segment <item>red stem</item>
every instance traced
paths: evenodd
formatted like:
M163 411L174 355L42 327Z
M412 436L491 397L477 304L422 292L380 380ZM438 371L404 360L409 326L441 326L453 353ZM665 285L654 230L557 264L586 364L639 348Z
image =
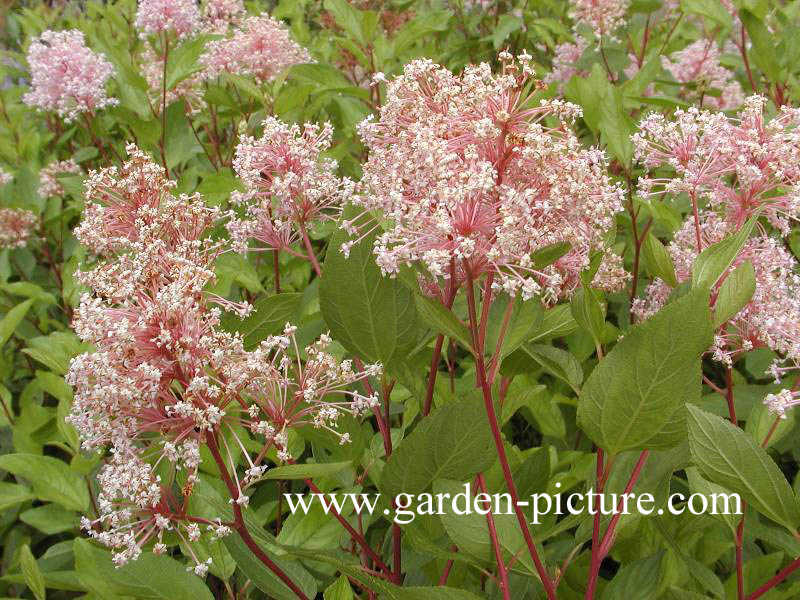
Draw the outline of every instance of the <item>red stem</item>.
M443 570L438 583L439 586L442 586L446 585L449 575L454 563L454 559L448 559ZM457 552L458 548L454 544L451 548L451 552Z
M524 514L520 505L518 493L514 483L504 447L492 396L492 392L487 380L483 355L481 350L482 342L479 338L479 327L476 310L472 275L467 272L467 293L470 327L472 333L478 382L482 390L485 407L490 425L494 442L505 480L523 536L537 571L549 600L556 600L554 585L547 571L538 554Z
M435 389L435 383L437 376L440 359L445 335L439 334L436 340L430 366L430 370L426 390L426 395L421 415L426 416L430 413ZM448 283L447 293L444 304L450 310L454 301L457 290L455 279L455 271L454 264L451 260L451 274Z
M321 277L322 273L320 265L317 259L312 246L311 241L305 228L301 223L300 227L303 239L303 242L308 255L308 258L312 265L317 277Z
M616 527L622 514L622 503L625 497L621 497L616 510L611 519L601 542L597 554L593 550L591 559L589 580L585 597L586 600L594 600L595 592L600 567L603 560L608 554L613 543ZM649 450L643 450L635 466L624 491L623 495L630 494L634 486L640 475L646 459L649 454Z
M281 568L269 558L250 535L243 518L241 507L236 501L239 495L238 489L232 480L222 457L219 451L214 432L208 431L206 437L209 449L219 469L222 478L233 500L232 505L234 516L234 528L244 543L259 560L268 568L299 598L303 600L309 600L303 592Z
M510 595L507 568L503 560L501 548L491 510L486 515L488 528L495 556L502 595L504 600L510 600ZM484 476L481 472L477 477L477 483L478 487L484 494L488 494Z
M800 567L800 556L791 563L772 578L747 597L747 600L755 600L763 595L780 583L793 572Z

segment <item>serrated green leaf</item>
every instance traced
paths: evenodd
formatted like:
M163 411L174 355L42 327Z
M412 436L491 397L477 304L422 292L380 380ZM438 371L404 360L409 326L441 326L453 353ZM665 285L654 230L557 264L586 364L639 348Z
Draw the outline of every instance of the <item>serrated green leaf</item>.
M736 257L745 245L757 221L758 214L749 219L737 232L716 243L704 249L695 260L692 266L692 287L710 290L717 284L734 261Z
M746 306L754 294L756 287L755 272L751 261L747 260L727 275L721 284L714 306L714 327L718 328L737 314Z
M700 357L712 343L713 335L707 292L696 290L669 304L645 322L634 326L595 368L585 383L578 404L578 423L591 439L610 454L615 455L626 450L667 448L679 443L685 433L685 402L699 400L701 389Z
M392 496L402 493L417 494L427 489L435 479L443 478L456 479L467 479L489 468L497 458L492 450L493 444L485 411L481 403L475 400L467 399L445 405L430 414L416 428L393 452L382 472L381 479L381 490Z
M727 420L707 412L693 405L689 405L688 429L690 450L695 464L702 475L712 482L738 494L752 506L770 519L786 527L793 534L800 525L800 507L788 482L772 459L750 436Z
M642 244L642 250L648 266L649 270L652 275L661 279L671 287L675 287L678 284L673 263L668 251L665 247L652 233L648 232Z
M319 299L322 315L334 338L353 354L367 361L380 362L386 365L398 360L404 360L417 343L417 316L412 292L396 279L384 277L375 262L375 257L372 251L373 235L368 237L352 247L347 258L340 250L341 245L348 240L347 234L340 229L331 239L325 261L319 292Z

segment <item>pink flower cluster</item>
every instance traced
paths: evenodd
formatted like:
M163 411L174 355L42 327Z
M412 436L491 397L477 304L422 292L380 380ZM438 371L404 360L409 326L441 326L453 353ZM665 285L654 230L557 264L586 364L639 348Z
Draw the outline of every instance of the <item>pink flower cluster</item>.
M116 104L117 100L107 96L105 86L114 73L112 65L101 55L90 50L86 45L83 33L77 30L53 31L48 30L32 40L27 52L27 59L31 72L31 90L23 96L23 101L42 110L55 112L67 121L72 121L82 113L92 113L107 106Z
M640 191L645 195L665 193L671 194L688 193L694 202L706 198L711 206L722 211L731 228L736 229L759 210L784 236L790 233L791 222L800 218L800 109L784 107L769 121L764 116L765 97L750 96L737 118L729 118L722 114L692 108L685 111L677 110L672 121L659 114L649 114L640 124L641 131L633 136L636 157L651 169L661 166L670 167L672 172L662 177L640 179Z
M81 174L81 167L71 159L61 161L57 161L50 164L40 170L39 175L40 183L38 189L38 195L43 198L63 196L65 192L62 185L57 176L60 174Z
M570 15L576 25L584 25L590 28L598 38L610 35L625 22L625 17L629 4L629 0L570 0L571 9Z
M88 449L110 447L110 458L99 474L98 518L82 522L91 536L115 550L114 561L118 566L138 557L146 545L159 554L166 550L167 537L190 543L202 537L201 525L214 538L231 532L226 523L191 516L189 502L202 459L200 449L212 439L239 491L231 501L247 506L247 488L266 472L265 456L270 448L276 448L279 460L289 460L289 429L307 425L332 431L344 444L349 438L333 429L341 413L361 415L375 407L378 398L351 391L354 383L381 373L379 364L355 372L350 361L339 361L326 351L330 340L326 335L301 351L294 336L296 328L288 324L281 335L269 337L252 350L245 350L241 336L221 329L221 307L246 316L251 307L209 294L204 288L215 281L214 261L227 248L208 234L221 216L218 210L207 207L199 196L174 195L162 169L134 146L128 146L129 159L124 165L90 173L86 184L87 212L75 235L97 256L97 264L77 278L93 292L83 295L72 326L80 338L95 349L72 359L67 379L76 391L70 419ZM208 570L207 562L195 557L195 572L202 577ZM247 449L254 444L261 449L254 458Z
M232 218L228 225L235 250L246 252L249 238L253 238L274 249L286 249L309 227L318 222L337 219L342 208L353 196L354 184L350 179L337 177L337 162L320 156L330 147L333 131L329 122L322 127L309 123L302 126L285 124L271 116L263 122L263 134L259 139L249 136L243 137L237 147L233 165L237 174L243 181L247 190L245 194L233 193L232 202L246 205L246 219Z
M0 208L0 248L17 248L25 246L31 237L34 230L38 224L38 219L34 213L28 210L24 209Z
M198 29L200 22L200 13L196 0L139 0L135 21L135 25L143 38L149 35L173 34L180 38L186 37Z
M662 57L662 67L684 86L691 84L695 88L691 90L686 90L685 97L692 102L698 101L701 107L705 106L719 110L730 110L741 106L744 100L744 94L740 85L734 78L734 74L719 63L720 53L715 41L710 39L699 39L682 50L674 53L669 57ZM718 92L718 96L712 95L712 92Z
M563 85L569 81L574 75L585 76L589 74L579 70L577 64L589 44L584 38L577 36L575 43L567 42L558 45L555 49L555 54L552 61L552 70L544 77L543 81L548 84L556 82L561 83L560 90L563 91Z
M1 168L0 169L0 186L5 185L12 182L15 177Z
M800 340L797 335L800 325L800 277L795 272L798 263L781 242L761 232L749 240L732 265L731 270L747 261L752 263L756 281L755 293L749 303L737 314L718 330L712 350L714 359L730 366L737 357L753 348L765 346L790 359L800 359ZM678 282L691 279L691 267L698 255L693 218L689 217L668 248L675 269ZM666 302L672 290L664 281L657 279L646 289L645 297L635 299L631 311L638 320L643 320L658 311ZM718 242L735 231L735 227L710 210L699 215L703 248ZM712 295L712 302L716 302L716 290Z
M204 75L206 79L217 77L226 72L254 77L259 82L269 81L285 69L295 64L311 62L311 58L308 52L292 40L285 26L265 13L261 15L245 19L240 29L236 30L229 38L210 42L200 60L205 66Z
M387 99L377 120L368 119L359 126L362 138L369 151L358 200L368 211L380 210L389 225L376 242L377 261L384 273L394 275L403 264L421 263L439 280L466 272L473 277L492 272L495 286L528 299L537 293L550 300L571 294L594 252L606 252L605 233L614 226L614 216L622 207L622 191L609 178L604 152L583 147L568 125L581 112L578 107L558 100L536 103L527 91L532 69L527 54L516 60L504 52L502 73L495 75L487 64L468 67L458 76L428 60L413 61L387 87ZM594 285L608 289L618 288L625 280L619 257L608 251ZM533 252L565 242L570 250L550 266L538 268L532 257ZM354 233L362 227L356 222L343 224Z
M247 14L243 0L207 0L202 10L201 21L201 27L205 32L212 33L218 33L225 34L231 25L238 25L243 21Z

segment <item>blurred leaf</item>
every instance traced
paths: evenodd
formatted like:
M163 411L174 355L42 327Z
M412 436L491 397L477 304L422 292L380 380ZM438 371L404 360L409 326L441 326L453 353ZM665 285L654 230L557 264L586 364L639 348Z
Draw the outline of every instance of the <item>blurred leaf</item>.
M46 596L46 590L44 578L41 571L38 566L28 544L24 544L20 550L19 560L25 582L31 592L37 600L45 600Z
M776 51L775 37L761 20L748 9L742 8L738 12L740 18L753 45L748 52L753 56L755 62L773 84L782 83L780 63Z
M0 346L4 345L7 340L8 340L25 317L29 309L33 303L33 299L29 299L15 306L7 312L0 322Z
M19 477L23 477L32 484L34 492L39 499L55 502L68 509L84 512L89 509L89 497L86 484L78 474L72 471L66 463L55 458L30 454L17 453L0 456L0 469L4 469Z

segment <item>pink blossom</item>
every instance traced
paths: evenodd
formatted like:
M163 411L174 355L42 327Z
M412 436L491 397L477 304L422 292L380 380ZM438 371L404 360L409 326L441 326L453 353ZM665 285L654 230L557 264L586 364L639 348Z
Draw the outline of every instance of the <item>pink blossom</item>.
M570 16L577 25L586 25L599 37L610 35L625 22L624 18L629 4L629 0L570 0L571 7Z
M468 67L458 76L428 60L413 61L387 87L387 98L377 121L368 118L359 128L369 152L358 200L368 211L381 210L388 227L375 243L376 260L385 274L395 275L403 264L422 263L437 280L448 279L452 268L475 276L493 272L494 285L514 295L520 291L525 299L539 293L550 299L568 295L578 283L578 273L589 265L590 254L606 251L604 235L614 225L614 214L622 208L622 191L610 181L603 151L583 148L567 124L581 113L579 107L560 101L543 101L536 106L523 91L531 73L527 55L515 62L504 52L502 73L494 75L487 64ZM569 251L552 265L539 269L531 257L535 251L560 243L569 244ZM620 287L625 277L616 254L606 254L610 266L596 285L608 288ZM344 223L352 232L359 228L359 223Z
M65 192L62 185L57 176L60 174L77 174L81 173L81 167L71 159L61 161L57 161L49 164L39 172L40 184L38 188L38 193L40 197L45 198L63 196Z
M112 65L101 55L92 51L86 46L83 33L77 30L72 30L56 32L47 30L32 41L28 50L27 58L31 71L31 90L22 97L25 103L43 110L56 112L67 121L72 121L81 113L92 113L107 106L117 104L117 100L107 97L105 87L108 80L115 73Z
M229 27L240 24L247 15L243 0L207 0L203 6L201 20L203 29L208 32L213 33L226 33Z
M228 226L235 248L240 251L247 250L247 240L252 237L276 249L286 248L307 228L318 222L337 218L344 204L352 197L354 185L351 180L336 176L337 161L320 156L330 147L333 130L328 122L322 127L308 123L301 127L297 125L289 126L272 117L263 122L263 135L258 139L248 136L243 137L236 149L236 157L233 164L236 173L245 183L247 194L234 194L233 201L247 206L245 219L232 219Z
M0 248L15 248L24 247L31 237L34 230L38 224L38 219L34 213L25 209L0 208Z
M198 28L200 21L200 13L195 0L139 0L135 23L136 27L142 36L153 35L159 35L163 33L173 33L180 38L188 36Z
M686 192L695 200L707 199L710 205L721 210L733 228L737 228L759 211L785 236L791 231L790 223L800 217L800 110L783 106L771 121L764 118L765 97L753 96L746 100L743 108L736 118L693 108L686 111L677 110L672 121L658 114L649 114L640 124L641 131L633 136L636 157L651 169L666 164L675 172L660 178L645 177L640 180L640 190L644 195L665 192L671 194Z
M0 169L0 186L5 185L12 182L15 177L1 168Z
M548 84L555 82L560 84L559 89L563 91L563 84L565 84L574 76L585 76L589 73L578 69L577 64L588 45L585 39L581 37L577 37L575 43L567 42L558 45L555 49L555 54L553 58L551 72L546 75L543 81Z
M718 330L712 350L714 359L730 366L737 357L753 348L765 346L786 357L793 359L800 359L800 339L796 336L800 326L800 277L795 274L797 262L778 240L759 233L748 241L733 263L732 269L747 261L752 262L756 280L756 290L749 303L737 314ZM675 266L676 277L679 282L691 279L691 266L698 255L693 220L690 216L667 249ZM643 320L660 309L670 296L671 288L659 278L647 287L644 298L634 300L632 311L638 320ZM703 248L718 242L736 230L714 212L704 212L700 217ZM712 306L716 299L716 290L712 295Z
M669 58L662 56L662 66L679 82L685 85L692 84L696 89L686 91L687 99L700 101L701 105L720 110L730 110L741 106L744 100L744 94L740 85L734 78L734 74L719 64L720 53L715 42L707 39L699 39L682 50L672 54ZM708 93L713 90L721 94L717 97Z
M295 64L311 62L311 58L308 52L292 40L285 26L265 13L259 16L246 18L241 28L236 30L230 38L210 42L200 60L205 66L205 78L214 78L225 72L250 76L261 82L270 81L282 71Z
M327 350L331 340L326 335L301 350L295 337L296 328L288 324L281 335L268 337L252 350L246 350L240 334L227 332L220 325L221 307L246 315L250 306L210 294L204 289L215 281L214 262L227 246L209 234L221 214L205 205L199 196L176 195L163 170L134 146L128 146L129 159L124 165L90 173L86 186L87 210L76 236L96 254L96 265L78 274L78 280L89 288L74 315L73 330L93 349L72 359L66 381L76 389L69 422L76 428L86 449L110 448L111 457L99 473L98 517L81 523L91 536L112 549L117 566L137 558L145 545L162 554L169 539L184 540L195 563L194 572L202 577L209 567L192 552L190 544L206 534L213 539L231 532L221 521L192 517L189 504L202 460L201 447L213 439L238 490L232 501L246 507L248 488L268 470L263 458L270 447L276 447L280 461L291 458L288 445L290 428L307 426L328 430L345 444L349 437L334 428L341 414L362 415L376 407L377 397L355 391L355 383L382 373L378 364L354 372L351 362L337 359ZM250 453L252 444L262 451Z

